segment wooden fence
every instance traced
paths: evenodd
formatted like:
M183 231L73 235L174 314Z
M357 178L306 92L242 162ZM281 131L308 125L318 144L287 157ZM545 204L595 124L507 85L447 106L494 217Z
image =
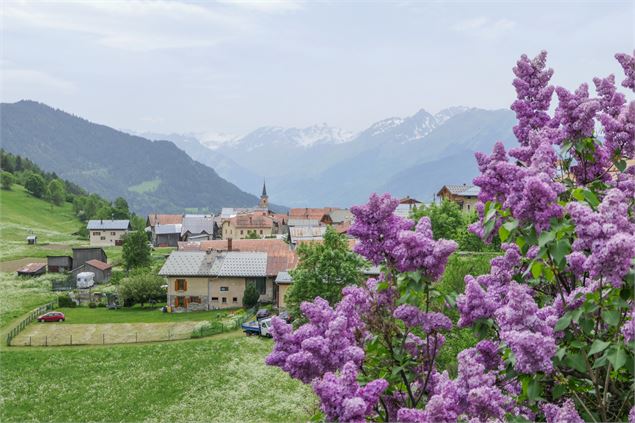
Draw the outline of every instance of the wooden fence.
M11 341L23 330L32 322L36 320L39 316L50 310L54 309L57 305L57 302L51 302L41 306L34 310L24 319L19 323L12 329L8 332L6 341L7 345L11 345Z

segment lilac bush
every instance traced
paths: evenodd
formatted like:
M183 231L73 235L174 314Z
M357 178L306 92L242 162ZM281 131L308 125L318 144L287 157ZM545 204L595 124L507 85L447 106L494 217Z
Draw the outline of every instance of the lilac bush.
M491 155L479 153L475 156L481 173L473 182L482 189L476 209L480 218L470 229L487 241L497 232L502 242L503 255L492 259L489 274L465 277L465 289L455 300L459 316L456 326L445 312L454 302L435 287L457 245L452 241L434 239L429 219L424 217L417 222L394 215L398 200L373 194L366 205L351 208L356 220L348 233L358 238L355 251L383 269L381 276L359 287L344 288L342 301L334 306L319 298L301 306L308 323L296 329L274 318L273 335L276 344L266 363L278 366L295 378L312 385L327 421L477 422L508 421L582 422L587 421L635 421L633 386L635 339L635 168L628 163L635 155L635 103L617 90L614 75L593 80L597 96L593 96L585 83L574 91L549 85L553 71L547 68L545 51L532 60L523 55L514 69L517 99L512 105L519 122L513 129L520 145L508 151L497 142ZM437 360L449 334L458 328L473 328L478 342L457 354L455 370L439 368ZM622 86L635 90L635 57L621 53L615 56L626 72ZM551 108L554 92L559 104Z

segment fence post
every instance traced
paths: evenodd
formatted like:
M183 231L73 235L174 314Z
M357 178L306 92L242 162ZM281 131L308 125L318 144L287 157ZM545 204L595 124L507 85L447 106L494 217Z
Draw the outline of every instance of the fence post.
M32 336L29 336L29 346L32 346Z
M105 345L105 333L102 333L102 344Z
M135 343L139 342L138 341L138 332L135 332Z
M48 346L48 336L45 336L45 346Z
M72 334L70 334L70 345L72 346L73 345L72 338Z

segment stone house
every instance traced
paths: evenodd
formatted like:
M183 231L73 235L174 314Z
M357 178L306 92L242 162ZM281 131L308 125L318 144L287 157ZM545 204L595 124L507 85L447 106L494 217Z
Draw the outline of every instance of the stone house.
M480 192L480 188L473 185L463 184L461 185L444 185L437 194L437 197L457 203L460 207L462 211L470 213L475 211L475 206L478 200L478 196Z
M102 248L98 247L76 247L72 248L73 254L73 261L72 259L73 266L77 267L81 266L90 260L98 260L105 263L107 262L107 256L105 252Z
M73 258L69 256L47 256L47 268L49 273L59 273L72 270L73 268Z
M177 311L187 311L206 310L237 307L242 307L243 294L247 284L255 284L260 293L260 301L273 302L273 277L269 277L267 273L267 253L261 252L247 252L237 251L219 252L211 251L178 251L172 252L161 269L159 275L166 277L168 286L167 303Z
M73 269L71 273L73 278L75 279L79 273L86 272L91 272L95 274L94 279L95 283L102 283L106 282L110 279L112 272L112 265L101 261L96 259L92 259L87 261L83 264Z

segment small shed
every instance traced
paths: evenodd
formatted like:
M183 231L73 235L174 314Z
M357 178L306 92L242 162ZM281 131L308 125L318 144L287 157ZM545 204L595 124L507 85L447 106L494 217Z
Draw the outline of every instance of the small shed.
M26 239L28 244L32 245L37 243L37 236L35 235L28 235Z
M47 256L47 265L49 273L59 273L68 271L72 270L73 266L73 261L72 257L68 256Z
M73 269L72 273L73 277L77 278L79 274L89 272L93 274L95 283L100 283L108 281L110 279L112 270L112 265L99 260L93 259L74 269Z
M182 224L167 224L163 225L155 225L155 231L154 246L159 247L177 247L181 236Z
M46 272L46 263L29 263L21 268L17 270L17 276L29 276L33 277L41 275Z
M83 265L88 261L93 259L98 260L103 262L107 262L107 255L101 247L76 247L72 249L73 251L73 265L75 269Z

